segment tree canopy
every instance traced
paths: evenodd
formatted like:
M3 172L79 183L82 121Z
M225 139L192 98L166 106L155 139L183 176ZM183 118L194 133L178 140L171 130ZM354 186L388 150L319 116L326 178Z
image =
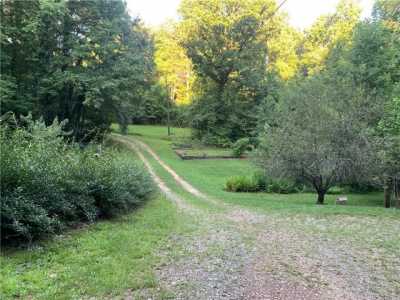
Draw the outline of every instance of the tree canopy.
M50 123L56 117L62 120L68 119L68 127L72 130L75 137L83 138L94 133L98 129L106 129L113 119L123 124L128 122L129 117L127 113L132 110L152 80L153 66L153 45L150 37L138 19L132 19L127 12L125 3L121 0L73 1L34 0L25 2L16 0L6 0L1 2L2 26L2 52L1 56L2 74L1 86L3 95L1 104L2 113L11 110L18 114L32 111L37 116L43 116L46 122Z
M333 13L319 17L310 28L300 31L289 24L287 15L281 10L283 2L272 0L182 0L179 9L179 20L167 22L156 28L147 28L140 19L129 16L124 0L34 0L30 1L4 0L0 2L2 23L0 36L1 50L1 115L12 110L17 117L31 112L35 119L42 117L48 125L55 119L68 120L66 129L78 140L85 142L109 128L112 122L120 123L123 132L131 122L190 125L193 137L203 143L227 147L239 140L259 143L258 161L271 176L284 176L313 185L320 195L320 203L331 185L359 182L380 187L389 186L400 177L400 0L376 0L371 18L360 20L360 5L354 0L341 0Z
M182 2L180 9L182 38L181 43L186 50L187 56L191 59L196 76L194 103L192 113L192 126L198 136L211 143L222 144L250 134L256 121L252 116L257 103L261 101L266 92L263 86L265 79L267 58L266 39L274 34L277 23L274 16L276 5L274 1L265 0L257 1L198 1L188 0Z

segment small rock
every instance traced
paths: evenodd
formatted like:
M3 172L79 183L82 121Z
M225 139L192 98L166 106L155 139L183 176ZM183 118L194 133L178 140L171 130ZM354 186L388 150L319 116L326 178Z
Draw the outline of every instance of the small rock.
M344 196L340 196L342 197L338 197L336 200L336 204L339 205L343 205L347 204L347 202L348 198Z

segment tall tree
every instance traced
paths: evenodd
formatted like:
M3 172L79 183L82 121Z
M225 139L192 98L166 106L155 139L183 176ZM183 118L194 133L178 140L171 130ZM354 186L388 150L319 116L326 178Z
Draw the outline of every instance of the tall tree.
M184 104L189 104L192 96L192 86L194 77L193 75L191 62L179 42L179 32L176 24L172 22L167 22L155 31L155 59L156 69L158 76L159 83L167 89L171 94L170 96L172 101L179 105Z
M183 35L182 44L191 60L198 79L195 85L196 95L193 107L193 118L192 125L197 135L206 139L210 142L220 144L237 139L252 132L255 126L255 120L253 111L258 102L265 96L265 89L263 89L267 61L265 40L273 33L275 26L274 13L277 7L274 1L270 0L222 1L186 0L181 3L180 13L182 17L181 28Z
M34 109L36 93L35 92L35 86L36 80L35 71L39 45L38 34L40 6L39 0L25 1L5 0L0 2L1 16L1 25L0 29L1 35L0 39L1 50L0 55L1 77L0 81L1 103L0 107L2 113L11 110L19 114L25 114Z
M276 34L271 36L267 41L267 48L268 60L267 69L278 74L280 78L286 81L294 77L298 72L300 65L299 49L304 35L299 31L289 25L286 19L285 20L283 17Z
M153 48L151 40L138 19L132 19L127 12L125 2L121 0L96 0L80 1L76 0L66 1L45 0L31 1L7 0L2 2L2 45L6 45L2 50L2 87L8 94L2 101L2 111L12 110L19 114L31 110L37 116L43 116L46 122L50 123L56 117L62 120L68 119L68 126L76 138L83 139L94 135L96 131L107 129L113 119L125 125L129 120L129 112L142 96L144 90L153 77ZM19 101L24 105L22 110Z
M304 75L311 75L321 71L324 67L325 62L331 50L339 43L349 44L352 38L353 31L359 20L361 9L355 0L341 0L336 9L335 13L319 17L316 22L312 25L310 29L305 32L304 40L301 46L301 69Z

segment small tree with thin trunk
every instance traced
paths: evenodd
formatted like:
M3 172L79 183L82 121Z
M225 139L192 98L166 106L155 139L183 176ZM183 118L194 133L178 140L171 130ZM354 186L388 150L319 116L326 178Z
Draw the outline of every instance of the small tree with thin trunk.
M333 185L362 178L367 171L370 160L370 145L366 137L362 110L356 109L364 98L362 92L351 86L342 86L341 90L327 83L323 76L315 76L288 87L281 95L281 101L278 105L274 114L274 120L270 120L272 125L266 124L256 160L265 169L268 176L274 178L285 178L303 182L313 187L318 195L317 204L323 204L325 195Z

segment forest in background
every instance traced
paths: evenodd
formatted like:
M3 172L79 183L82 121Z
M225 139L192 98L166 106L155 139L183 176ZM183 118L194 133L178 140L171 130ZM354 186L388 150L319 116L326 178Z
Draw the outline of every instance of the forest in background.
M376 0L371 17L362 20L357 0L340 0L334 13L318 17L312 26L302 31L291 26L282 8L289 0L181 0L177 20L170 20L157 27L147 27L141 19L131 15L124 0L0 0L0 299L391 299L398 299L400 289L400 0Z
M280 9L283 3L272 0L182 0L179 10L180 21L170 21L158 28L146 28L139 19L129 15L124 1L63 1L41 0L27 1L6 0L1 2L1 119L9 119L11 111L18 117L31 113L34 119L42 118L48 126L55 119L68 120L64 129L70 132L76 141L85 143L109 129L112 122L119 123L123 133L130 123L169 124L192 127L193 137L205 144L229 148L237 143L257 148L256 160L270 176L305 181L317 190L322 204L324 195L332 185L352 183L385 187L389 195L397 187L400 157L400 70L400 12L398 0L376 0L371 18L360 20L360 9L355 0L341 0L334 13L322 16L307 30L300 31L290 26L287 17Z

